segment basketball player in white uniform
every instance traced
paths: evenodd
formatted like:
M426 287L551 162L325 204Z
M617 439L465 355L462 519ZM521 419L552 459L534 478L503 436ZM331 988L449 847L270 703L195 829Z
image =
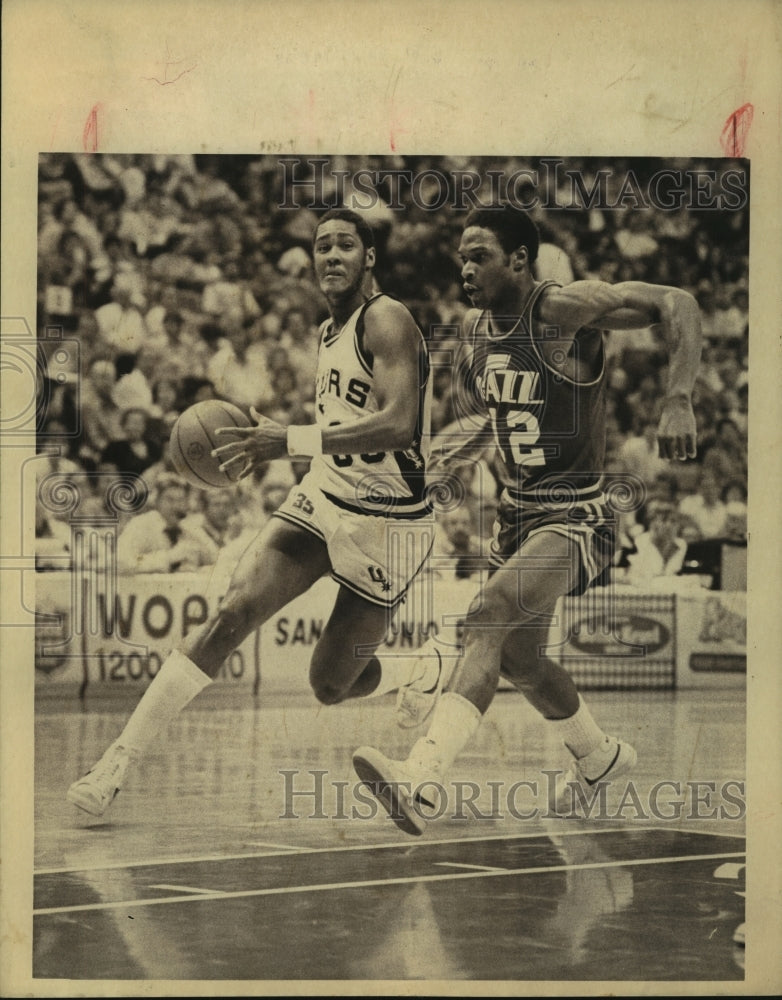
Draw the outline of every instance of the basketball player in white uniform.
M358 214L338 208L321 217L314 236L314 271L329 305L330 318L322 327L316 394L317 423L285 427L254 412L256 427L224 429L226 444L217 449L225 467L247 476L259 464L287 455L312 457L311 469L242 556L218 610L167 657L122 732L91 771L68 789L68 801L93 815L101 815L119 790L130 762L138 758L155 738L163 735L169 722L211 681L228 655L253 631L328 572L340 583L334 609L314 650L309 676L316 697L325 704L396 689L410 679L411 659L392 659L382 667L373 652L387 631L394 610L431 550L433 522L425 494L426 454L430 400L429 362L425 342L408 309L385 294L368 295L375 255L371 230Z

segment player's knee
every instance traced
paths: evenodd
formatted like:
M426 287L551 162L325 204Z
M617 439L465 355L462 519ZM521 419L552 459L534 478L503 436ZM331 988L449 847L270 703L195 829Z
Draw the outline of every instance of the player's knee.
M311 670L310 675L310 683L315 696L320 703L326 705L335 705L345 700L347 693L347 688L336 683L332 680L316 670Z
M465 636L475 632L479 630L489 632L496 629L503 629L518 623L523 614L517 599L503 591L497 591L494 593L484 592L481 602L471 608L469 615L465 622Z
M346 698L347 688L334 677L337 672L336 665L331 657L320 655L317 645L310 664L309 679L310 685L316 698L321 704L328 705L338 704Z
M312 683L312 688L316 698L321 704L328 705L333 705L338 704L344 700L346 696L346 691L324 682Z

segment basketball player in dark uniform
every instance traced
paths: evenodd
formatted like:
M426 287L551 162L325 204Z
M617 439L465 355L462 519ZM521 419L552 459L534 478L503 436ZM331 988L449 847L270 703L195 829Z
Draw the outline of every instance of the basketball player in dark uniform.
M425 492L431 387L427 349L422 335L406 306L386 295L369 293L375 254L371 229L357 213L337 208L320 218L314 234L314 268L331 315L322 326L316 388L317 423L285 427L252 411L256 426L225 429L226 444L217 449L223 467L247 476L260 464L288 455L312 458L310 470L241 557L221 605L167 657L122 732L91 771L68 789L68 801L94 815L101 815L119 790L129 764L165 731L166 726L214 677L227 656L253 631L327 573L339 583L334 609L315 647L310 668L310 682L319 701L326 703L398 689L411 679L411 658L377 658L372 652L385 637L393 612L428 556L433 540L433 523Z
M492 440L500 457L503 480L490 557L493 572L466 615L462 655L446 691L437 702L428 734L417 741L406 761L394 761L372 747L360 748L353 757L356 771L405 833L421 834L426 827L424 783L439 783L475 731L492 700L502 673L557 730L573 759L550 790L549 805L554 810L565 810L574 780L588 787L626 772L635 764L636 751L627 743L606 735L594 720L565 668L544 655L550 623L560 596L581 594L611 561L612 516L601 484L605 444L605 420L603 331L660 325L669 353L669 378L658 431L660 455L682 460L695 455L695 421L690 398L700 358L700 313L693 297L678 289L635 282L612 285L599 281L578 281L564 287L532 276L539 243L537 228L524 211L507 206L469 212L459 247L464 288L477 310L468 314L467 383L484 419L464 434L443 433L431 450L443 465L481 450Z

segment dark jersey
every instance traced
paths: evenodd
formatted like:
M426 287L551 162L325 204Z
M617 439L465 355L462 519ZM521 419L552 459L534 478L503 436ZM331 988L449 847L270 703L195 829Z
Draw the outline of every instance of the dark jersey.
M496 333L489 312L483 312L472 327L470 376L476 396L490 416L494 440L499 455L501 478L510 499L543 501L572 500L593 495L601 479L605 455L604 351L601 331L587 328L580 329L567 351L555 347L556 330L551 330L550 361L545 358L539 343L550 334L544 329L533 336L532 316L541 296L556 282L546 281L535 287L517 324L507 334ZM581 380L572 377L576 367L589 377Z

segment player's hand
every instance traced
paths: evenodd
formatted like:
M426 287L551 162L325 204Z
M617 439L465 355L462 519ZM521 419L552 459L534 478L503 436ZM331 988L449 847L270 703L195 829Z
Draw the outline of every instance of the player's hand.
M221 460L220 470L233 475L238 470L238 474L233 477L238 480L245 478L256 468L271 460L287 455L287 429L277 422L260 414L253 406L250 412L252 417L256 422L256 426L246 428L234 426L216 429L216 435L236 438L213 450L211 454Z
M690 398L675 397L666 400L663 406L657 433L659 453L662 458L684 460L696 457L696 422Z

